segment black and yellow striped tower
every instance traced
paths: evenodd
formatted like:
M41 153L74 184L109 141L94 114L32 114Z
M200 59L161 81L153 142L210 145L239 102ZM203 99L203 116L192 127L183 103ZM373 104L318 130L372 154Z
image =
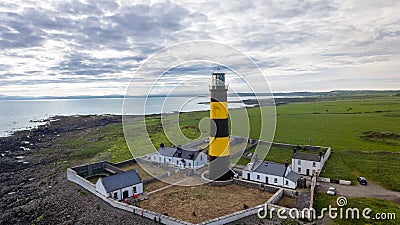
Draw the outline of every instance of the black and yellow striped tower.
M232 173L229 168L230 162L229 134L228 117L229 118L227 100L227 87L225 84L225 73L221 72L219 69L212 73L212 82L210 86L211 99L210 102L210 130L209 159L209 179L214 180L227 180L232 178Z

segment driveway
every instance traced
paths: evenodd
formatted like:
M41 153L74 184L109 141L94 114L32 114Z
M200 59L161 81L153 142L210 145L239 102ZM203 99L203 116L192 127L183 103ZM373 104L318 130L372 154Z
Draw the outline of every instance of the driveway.
M379 186L368 181L368 185L361 185L358 183L355 185L343 185L332 183L328 183L318 182L317 187L317 191L320 192L326 193L329 187L335 187L337 191L337 195L340 196L359 198L372 198L385 199L390 200L399 204L400 204L400 192L392 191L386 189Z

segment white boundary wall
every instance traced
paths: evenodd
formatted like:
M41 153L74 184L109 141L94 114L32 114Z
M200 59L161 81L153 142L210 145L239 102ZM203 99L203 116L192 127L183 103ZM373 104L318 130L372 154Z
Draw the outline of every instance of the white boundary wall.
M174 218L163 215L144 209L131 205L124 203L118 202L111 198L108 198L99 193L95 189L95 185L83 178L79 176L76 172L69 168L67 170L67 179L81 186L95 195L108 203L112 206L116 208L131 212L146 218L153 220L156 218L158 222L160 220L162 224L180 225L190 225L192 224L182 221L178 220Z
M152 220L156 219L158 221L163 224L178 225L192 225L194 224L183 221L148 210L124 203L119 202L111 198L107 198L95 190L95 185L80 176L72 169L68 168L67 171L67 179L81 186L90 192L108 203L112 206L119 209L134 213L145 218ZM251 208L240 211L227 215L206 221L198 224L199 225L219 225L228 223L233 222L242 218L256 214L260 208L264 208L264 204L262 204ZM279 189L266 203L277 202L283 195L283 189Z

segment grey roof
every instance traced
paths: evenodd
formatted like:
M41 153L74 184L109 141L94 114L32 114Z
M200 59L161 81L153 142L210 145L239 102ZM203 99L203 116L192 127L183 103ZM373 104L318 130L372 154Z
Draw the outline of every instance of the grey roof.
M256 163L259 163L252 168L256 168L252 171L256 172L273 175L280 176L284 176L284 174L286 170L286 168L284 164L282 164L271 162L261 161Z
M158 151L160 155L172 157L175 153L177 149L176 148L164 147L160 147L158 150Z
M141 179L136 170L132 170L125 172L121 173L112 175L107 177L101 178L102 180L101 181L105 188L107 192L109 192L117 190L134 185L142 182Z
M177 157L185 159L192 160L196 159L199 154L200 154L201 150L191 150L179 148L175 151L174 157Z
M286 178L293 182L297 182L300 178L300 175L297 173L293 171L291 171L287 174Z
M293 158L296 159L301 159L311 161L319 162L320 160L320 156L317 154L313 154L301 152L297 152L293 154Z

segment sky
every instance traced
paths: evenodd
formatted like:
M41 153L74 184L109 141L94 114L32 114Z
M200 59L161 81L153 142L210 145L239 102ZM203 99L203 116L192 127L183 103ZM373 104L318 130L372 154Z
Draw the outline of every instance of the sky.
M125 94L130 81L137 89L136 95L146 94L144 90L153 84L150 80L135 73L146 59L166 47L189 41L200 40L213 41L231 46L250 57L259 67L273 92L349 90L369 90L400 89L400 12L400 1L370 1L366 0L354 1L331 0L323 1L281 1L277 0L263 1L203 1L199 0L185 1L115 1L111 0L53 1L5 0L0 2L0 95L17 96L56 96ZM216 66L209 63L188 63L171 70L158 87L179 85L179 93L205 92L211 74ZM232 71L227 71L227 83L237 91L245 91L241 82ZM168 89L161 89L155 92L161 93ZM243 74L244 78L252 74Z

